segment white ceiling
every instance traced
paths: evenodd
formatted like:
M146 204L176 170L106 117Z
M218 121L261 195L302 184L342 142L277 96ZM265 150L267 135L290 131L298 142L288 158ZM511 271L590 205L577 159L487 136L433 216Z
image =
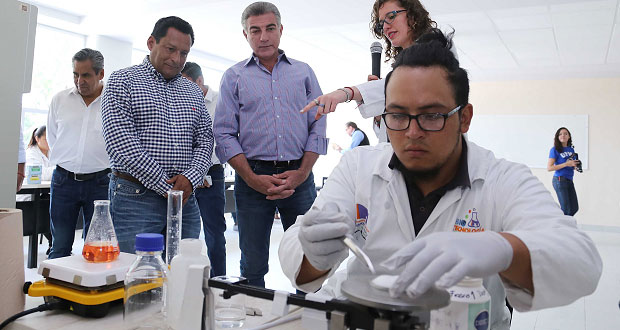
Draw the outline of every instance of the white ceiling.
M620 49L619 0L422 0L434 20L446 31L452 26L456 31L455 39L461 63L470 73L472 80L554 79L576 77L620 77ZM251 51L243 37L240 22L241 12L252 0L24 0L40 6L40 22L86 34L106 35L134 42L134 47L144 48L155 21L160 17L175 15L185 19L193 25L196 37L195 50L224 58L232 64L249 56ZM369 31L370 11L374 0L273 0L281 11L284 30L281 47L294 57L310 63L319 75L341 75L356 72L359 77L365 77L370 71L369 45L374 41ZM323 72L316 66L330 68Z

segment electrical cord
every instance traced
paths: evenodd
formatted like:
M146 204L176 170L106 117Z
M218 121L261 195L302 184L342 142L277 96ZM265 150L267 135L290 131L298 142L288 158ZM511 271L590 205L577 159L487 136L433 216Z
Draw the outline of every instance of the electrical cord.
M14 315L10 317L0 324L0 330L5 328L7 325L21 317L34 313L57 309L61 309L63 305L63 301L55 301L51 302L45 303L34 308L23 311Z

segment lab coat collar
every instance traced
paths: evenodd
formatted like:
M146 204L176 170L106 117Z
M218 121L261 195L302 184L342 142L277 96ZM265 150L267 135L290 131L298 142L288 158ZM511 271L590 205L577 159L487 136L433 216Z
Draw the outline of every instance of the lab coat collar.
M375 163L374 168L372 172L373 173L378 176L382 179L386 181L391 181L397 171L392 170L388 165L390 162L391 158L394 153L393 149L390 143L384 142L378 144L377 147L382 147L384 152L379 160Z
M462 135L467 145L468 151L467 159L468 157L468 167L470 182L473 185L476 180L484 180L487 172L488 173L489 166L495 157L491 151L484 149L480 147L474 143L468 140L466 135Z

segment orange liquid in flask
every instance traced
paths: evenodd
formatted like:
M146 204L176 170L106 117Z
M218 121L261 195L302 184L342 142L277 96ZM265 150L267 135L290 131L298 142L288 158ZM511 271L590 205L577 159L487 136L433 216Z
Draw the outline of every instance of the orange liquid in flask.
M120 252L117 244L113 244L109 242L90 242L85 244L82 252L84 259L90 262L110 262L116 260L118 257Z

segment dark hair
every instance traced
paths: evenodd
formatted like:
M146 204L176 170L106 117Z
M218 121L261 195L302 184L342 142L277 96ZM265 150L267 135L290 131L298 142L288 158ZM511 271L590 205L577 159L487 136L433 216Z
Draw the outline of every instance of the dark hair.
M40 138L45 135L46 131L46 126L44 125L33 130L33 132L29 143L27 147L30 147L38 145L37 144L36 138Z
M385 82L386 92L391 75L399 66L412 67L425 67L438 66L444 69L447 74L447 78L453 90L455 100L457 105L465 105L469 103L468 99L469 93L469 79L466 71L459 66L459 62L451 50L452 46L453 31L446 36L441 30L433 27L430 31L419 37L415 44L401 52L397 57L393 65L393 70L386 77Z
M78 61L76 62L82 62L87 60L91 60L93 69L96 74L100 74L99 73L104 67L104 59L103 55L99 51L88 48L84 48L79 51L72 57L72 62Z
M399 3L406 11L407 19L410 30L412 40L416 40L420 36L432 28L438 27L437 26L436 22L431 19L428 12L424 7L419 0L376 0L373 6L373 10L371 16L370 28L374 36L379 39L383 39L386 44L385 55L385 62L387 62L398 55L403 49L402 47L396 47L392 46L391 41L381 32L376 29L380 21L379 10L385 3L393 1Z
M355 128L353 129L358 129L358 127L355 122L349 121L351 122L347 122L345 125L345 126Z
M181 73L186 75L188 76L195 82L198 78L202 76L202 72L201 68L197 63L191 62L186 62L184 67L181 72Z
M274 14L279 28L281 25L281 16L279 11L277 7L273 4L269 2L265 2L259 1L260 2L255 2L246 7L242 14L241 19L241 23L244 31L248 32L247 25L247 19L251 16L257 16L272 13Z
M186 21L178 17L174 16L170 16L159 19L156 23L151 34L155 39L158 44L162 37L166 37L168 30L172 27L185 34L189 34L191 38L191 45L193 46L195 40L194 33L192 26Z
M561 127L556 131L554 139L554 146L555 150L559 153L560 153L564 152L562 143L559 140L559 135L561 131L563 129L567 131L569 135L569 138L567 144L568 147L572 147L572 135L569 130L565 127Z

